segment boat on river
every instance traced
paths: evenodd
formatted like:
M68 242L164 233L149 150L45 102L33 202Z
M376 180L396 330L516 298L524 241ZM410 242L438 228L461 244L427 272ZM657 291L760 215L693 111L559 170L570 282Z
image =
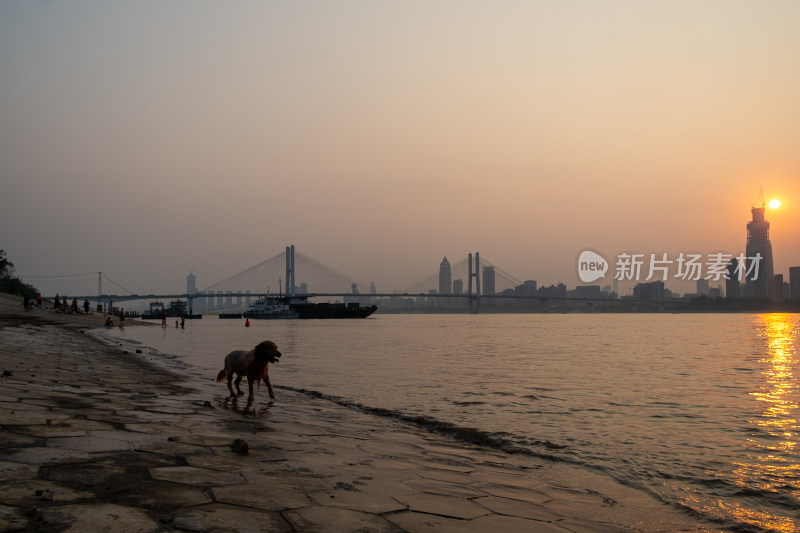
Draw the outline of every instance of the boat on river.
M264 296L256 301L242 316L253 319L295 319L299 318L299 314L293 311L288 303L284 298L278 297L272 297Z
M194 314L190 312L185 301L181 300L172 300L167 307L160 301L149 303L149 310L142 313L141 319L158 320L162 319L165 311L168 318L178 318L183 317L186 319L201 319L203 314Z
M309 302L309 296L264 296L256 301L249 311L244 313L244 317L254 319L272 319L276 318L303 319L331 319L366 318L378 310L376 305L361 306L359 302L341 303L317 303Z

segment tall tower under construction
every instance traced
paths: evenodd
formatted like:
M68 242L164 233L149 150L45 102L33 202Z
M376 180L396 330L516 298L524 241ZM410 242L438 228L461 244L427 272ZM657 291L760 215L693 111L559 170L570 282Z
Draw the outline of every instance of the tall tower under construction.
M762 200L762 207L751 207L752 219L747 225L747 241L746 248L747 264L745 284L745 296L751 298L768 298L770 294L770 287L774 273L772 248L769 236L770 223L765 220L765 208ZM755 269L752 263L758 254L761 258L758 268L758 274L755 280Z

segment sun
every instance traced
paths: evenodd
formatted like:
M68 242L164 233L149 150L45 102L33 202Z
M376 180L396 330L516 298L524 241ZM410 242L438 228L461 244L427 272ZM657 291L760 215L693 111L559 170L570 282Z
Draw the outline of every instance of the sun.
M773 209L775 209L779 208L781 204L780 200L776 199L774 199L769 202L769 207Z

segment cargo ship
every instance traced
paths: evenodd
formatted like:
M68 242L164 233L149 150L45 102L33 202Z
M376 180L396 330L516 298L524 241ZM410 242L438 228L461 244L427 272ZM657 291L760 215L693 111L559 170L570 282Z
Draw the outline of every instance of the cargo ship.
M310 303L307 296L264 296L255 302L248 312L244 312L244 317L252 319L337 319L358 318L366 318L378 310L376 305L361 306L358 302L348 303Z

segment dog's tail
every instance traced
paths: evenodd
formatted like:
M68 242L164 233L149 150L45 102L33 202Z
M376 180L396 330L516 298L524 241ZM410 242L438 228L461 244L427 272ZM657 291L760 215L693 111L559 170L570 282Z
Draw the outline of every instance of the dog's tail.
M218 374L216 380L217 383L221 382L226 379L227 375L227 371L224 367Z

